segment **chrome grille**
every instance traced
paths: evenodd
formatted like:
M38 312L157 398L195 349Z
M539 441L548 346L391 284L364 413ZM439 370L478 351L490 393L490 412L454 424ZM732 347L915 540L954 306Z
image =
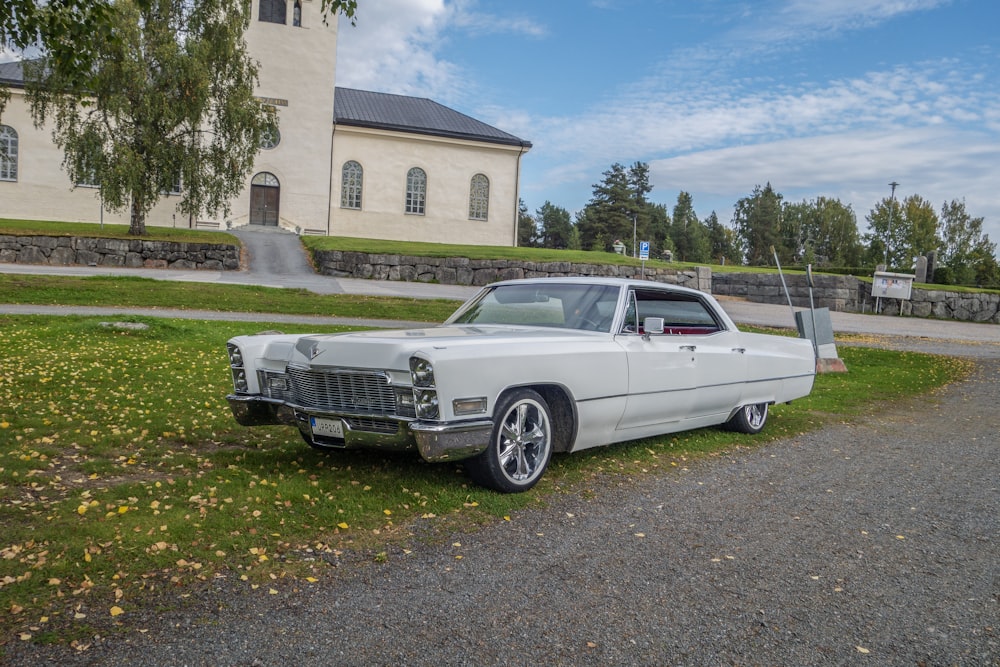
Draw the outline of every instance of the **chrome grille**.
M377 419L352 417L345 419L351 429L357 431L380 433L392 435L397 433L400 427L399 423L395 421Z
M346 369L333 369L326 371L317 371L289 366L287 370L292 386L291 392L297 405L324 411L392 415L396 412L395 392L386 373Z

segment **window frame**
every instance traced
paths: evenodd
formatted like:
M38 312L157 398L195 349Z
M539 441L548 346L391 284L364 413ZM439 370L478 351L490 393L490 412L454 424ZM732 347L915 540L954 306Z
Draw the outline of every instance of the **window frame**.
M263 22L287 25L287 0L259 0L258 5L258 21ZM280 20L277 20L280 15Z
M4 142L5 145L0 150L0 181L9 182L17 182L18 178L19 146L19 135L15 129L10 125L0 125L0 142Z
M476 173L470 180L469 207L469 219L476 221L488 221L489 217L490 180L484 173Z
M362 210L363 200L364 168L357 160L346 160L342 166L341 181L341 200L340 207L344 209L357 210Z
M406 178L406 185L404 213L408 215L426 215L427 183L427 175L425 170L419 167L413 167L408 170Z

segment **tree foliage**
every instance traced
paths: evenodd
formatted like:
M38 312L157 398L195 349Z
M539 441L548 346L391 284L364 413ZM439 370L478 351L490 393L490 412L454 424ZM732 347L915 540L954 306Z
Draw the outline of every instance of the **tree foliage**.
M707 231L709 242L711 261L723 264L739 264L742 260L739 241L734 230L722 224L719 220L716 212L712 211L704 222Z
M863 249L858 231L856 217L850 206L842 204L839 200L820 197L814 200L797 203L785 203L782 214L782 247L790 251L791 259L796 263L820 266L853 267L859 266L862 260Z
M674 247L675 259L688 262L708 262L711 258L711 244L707 228L698 218L695 212L691 195L687 192L681 191L678 195L677 201L674 207L670 232L670 236Z
M792 261L791 250L782 244L781 228L782 210L782 195L776 192L768 181L764 189L757 185L751 195L740 199L734 207L733 225L744 245L745 260L750 265L770 265L772 256L771 247L777 250L782 261L787 262Z
M130 234L144 235L146 215L163 195L182 185L178 211L195 217L203 212L228 214L229 201L243 189L264 132L276 124L274 112L254 99L258 69L247 53L243 35L249 22L249 3L234 4L223 0L115 0L112 17L116 38L99 45L85 91L47 59L37 61L26 73L33 113L38 124L52 120L54 141L64 152L64 166L72 181L99 184L104 203L110 210L130 212Z
M517 247L534 247L538 245L538 240L539 234L536 220L531 215L523 199L519 199L517 235Z
M890 197L879 202L868 215L869 231L864 237L868 245L867 262L874 264L886 263L888 268L909 269L912 265L914 257L939 249L938 218L930 202L917 195L912 195L901 201Z
M965 201L953 200L943 203L940 216L942 240L940 259L940 265L947 268L951 275L951 281L958 284L993 284L997 281L996 270L996 244L991 242L988 236L983 234L984 219L980 217L974 218L966 212Z
M555 206L550 201L546 201L536 212L536 216L541 228L541 246L546 248L559 249L567 249L571 247L573 229L569 211L561 207Z
M611 251L616 240L626 244L628 254L636 254L635 243L646 240L654 242L657 220L661 223L660 235L662 239L662 217L655 209L656 205L649 202L646 196L653 190L649 180L649 165L642 162L636 162L628 168L619 163L613 164L611 168L603 173L603 180L593 186L593 196L585 208L577 216L576 224L582 249ZM653 253L663 250L654 246Z

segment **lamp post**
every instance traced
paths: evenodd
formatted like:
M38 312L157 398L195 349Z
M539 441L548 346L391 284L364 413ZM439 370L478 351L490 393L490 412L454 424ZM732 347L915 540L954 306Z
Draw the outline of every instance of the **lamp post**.
M893 236L892 222L892 218L894 206L894 193L899 184L894 181L889 184L891 188L888 225L887 230L887 239L885 247L884 259L884 263L887 271L889 269L888 262L888 252L889 244L892 240Z

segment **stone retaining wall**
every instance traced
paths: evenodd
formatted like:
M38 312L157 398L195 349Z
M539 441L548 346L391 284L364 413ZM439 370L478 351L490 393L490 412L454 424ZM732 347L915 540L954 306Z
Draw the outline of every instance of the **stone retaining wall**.
M328 276L383 280L413 281L478 286L501 280L542 277L587 276L639 278L641 267L629 266L564 262L534 262L518 260L474 260L466 258L437 258L336 251L315 251L313 255L314 263L320 273ZM712 272L707 266L680 270L646 268L644 275L648 280L685 286L708 292L712 290Z
M779 273L717 273L712 274L712 294L719 296L732 296L758 303L787 304L788 300ZM863 298L859 288L861 281L852 276L822 275L814 275L813 301L816 307L825 307L833 311L860 311ZM810 307L809 289L806 276L801 274L786 274L784 277L793 305L797 307Z
M128 239L2 235L0 239L0 262L29 264L111 266L116 267L227 270L238 270L240 266L240 246L225 244L189 243Z
M878 303L884 315L902 315L1000 324L1000 294L951 292L944 289L929 289L914 287L910 300L883 299ZM813 299L817 307L826 307L833 311L861 312L874 310L877 302L871 297L872 283L850 276L814 275ZM788 303L779 275L754 273L713 273L711 292L717 296L732 296L759 303L782 304ZM809 291L806 276L799 274L786 274L785 278L793 305L799 307L809 307Z
M884 315L899 315L901 310L903 316L929 317L967 321L1000 324L1000 294L952 292L940 289L913 288L910 300L880 299L880 305ZM875 301L871 297L871 284L861 282L861 288L870 309L874 308Z
M563 262L533 262L518 260L473 260L466 258L435 258L337 251L315 251L314 264L322 275L383 280L415 281L477 286L500 280L537 277L590 276L640 278L641 267ZM174 242L126 239L0 235L0 262L11 263L220 270L239 270L241 248L235 245ZM762 273L713 273L709 267L682 269L646 268L645 279L685 286L720 296L730 296L760 303L784 304L788 302L779 275ZM902 301L902 315L1000 324L1000 295L914 288L911 300ZM836 311L857 312L874 309L870 283L851 276L814 275L814 305ZM784 275L794 306L809 307L809 291L804 274ZM883 314L900 314L900 299L881 299Z

